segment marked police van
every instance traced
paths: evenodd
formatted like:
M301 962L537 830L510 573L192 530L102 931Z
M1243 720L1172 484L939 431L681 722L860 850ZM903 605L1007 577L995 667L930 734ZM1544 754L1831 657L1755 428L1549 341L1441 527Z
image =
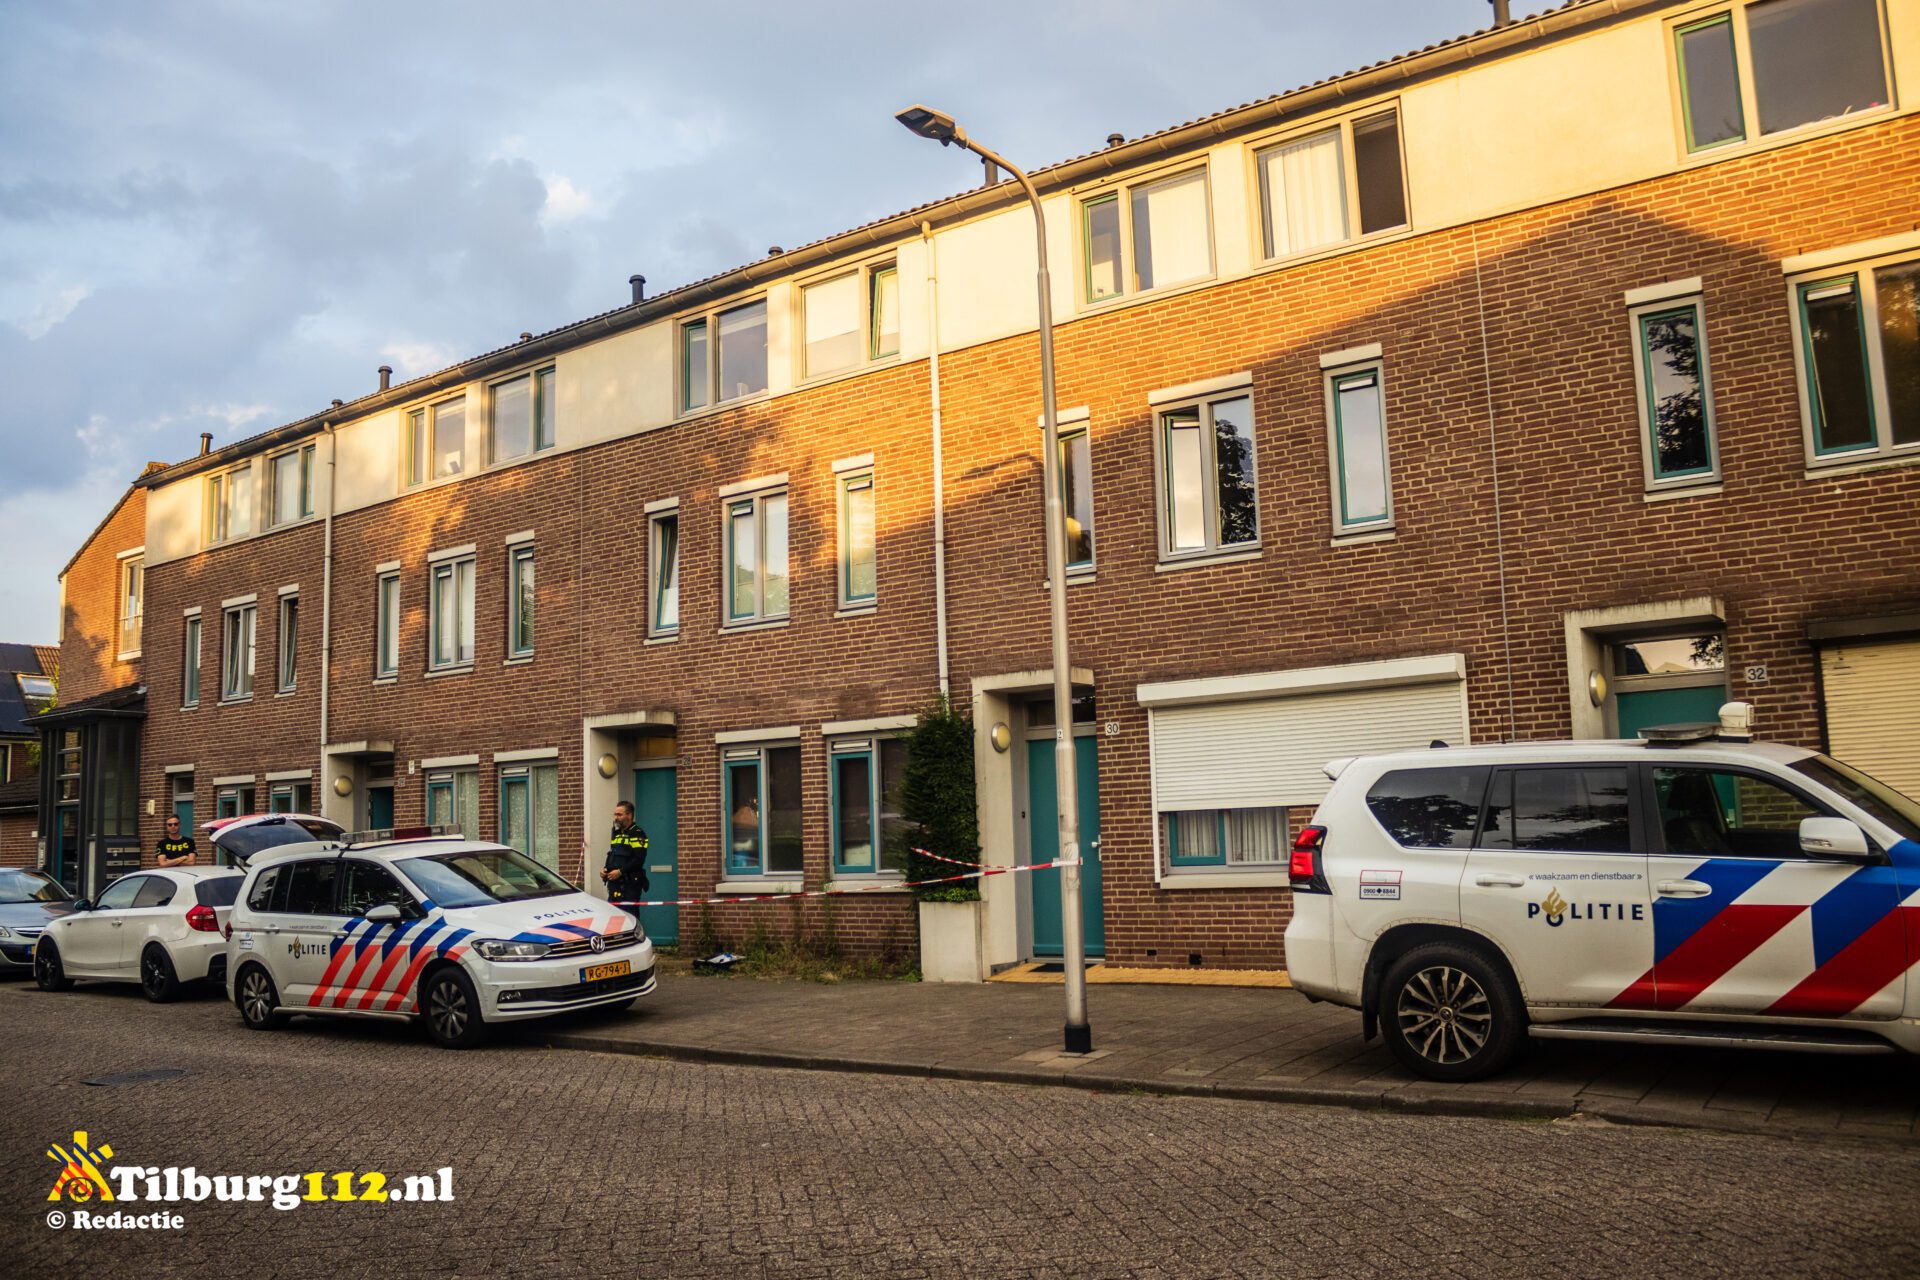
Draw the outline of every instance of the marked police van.
M1474 745L1332 761L1330 790L1290 852L1294 915L1284 937L1291 984L1310 998L1360 1009L1367 1038L1382 1030L1394 1055L1413 1072L1435 1080L1477 1080L1506 1066L1527 1036L1868 1053L1920 1046L1920 803L1836 760L1803 748L1750 741L1751 708L1730 702L1719 723L1644 729L1641 741Z
M483 1042L490 1024L536 1018L584 1008L628 1005L655 989L655 950L634 915L585 893L552 871L508 847L466 839L455 829L422 827L263 846L248 857L246 880L233 907L227 941L227 990L250 1029L279 1027L293 1014L423 1020L435 1041L449 1048L468 1048Z

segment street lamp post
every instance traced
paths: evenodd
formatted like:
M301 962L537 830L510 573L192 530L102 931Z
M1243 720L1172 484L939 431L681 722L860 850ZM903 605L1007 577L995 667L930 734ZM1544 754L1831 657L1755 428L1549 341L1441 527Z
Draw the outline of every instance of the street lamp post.
M952 117L918 104L897 113L896 118L913 133L949 145L959 145L1011 174L1022 186L1034 216L1038 257L1037 279L1044 438L1045 531L1050 602L1058 837L1066 1007L1064 1050L1080 1055L1092 1051L1091 1033L1086 1010L1084 941L1081 911L1081 872L1076 757L1073 734L1072 687L1067 638L1065 517L1058 436L1050 289L1044 212L1036 189L1023 169L971 139Z

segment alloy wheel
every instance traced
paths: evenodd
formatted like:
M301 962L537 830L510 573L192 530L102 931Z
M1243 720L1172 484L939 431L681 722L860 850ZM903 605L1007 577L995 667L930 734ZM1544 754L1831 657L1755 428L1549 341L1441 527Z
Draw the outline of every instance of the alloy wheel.
M443 981L435 984L429 997L429 1016L437 1033L445 1040L457 1040L465 1031L470 1014L465 993L456 982Z
M163 960L159 952L151 949L143 956L141 968L143 987L149 995L163 990L166 984L166 975L163 965Z
M1493 1007L1484 989L1470 973L1449 965L1435 965L1416 972L1402 987L1396 1013L1401 1032L1408 1045L1426 1059L1444 1065L1463 1063L1474 1056L1487 1043L1493 1024Z
M257 1024L265 1023L273 1013L274 1001L270 982L264 974L256 969L252 969L242 978L241 989L242 1011L248 1021Z

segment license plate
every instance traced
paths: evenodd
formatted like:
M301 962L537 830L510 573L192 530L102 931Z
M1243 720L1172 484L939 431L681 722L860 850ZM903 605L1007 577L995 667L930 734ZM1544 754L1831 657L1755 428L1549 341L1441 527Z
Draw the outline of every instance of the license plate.
M625 976L630 973L630 961L621 961L586 967L581 969L581 979L583 983Z

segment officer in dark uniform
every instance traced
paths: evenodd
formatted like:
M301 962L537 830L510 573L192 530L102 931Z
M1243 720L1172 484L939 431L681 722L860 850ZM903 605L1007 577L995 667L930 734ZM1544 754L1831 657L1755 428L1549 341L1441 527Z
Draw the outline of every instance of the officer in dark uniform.
M624 799L615 806L614 825L601 877L606 886L610 901L632 901L644 899L650 887L646 872L649 841L645 831L636 824L634 807Z
M157 844L157 865L162 868L192 864L196 859L196 846L192 836L183 834L179 818L170 815L166 820L165 827L166 834Z

